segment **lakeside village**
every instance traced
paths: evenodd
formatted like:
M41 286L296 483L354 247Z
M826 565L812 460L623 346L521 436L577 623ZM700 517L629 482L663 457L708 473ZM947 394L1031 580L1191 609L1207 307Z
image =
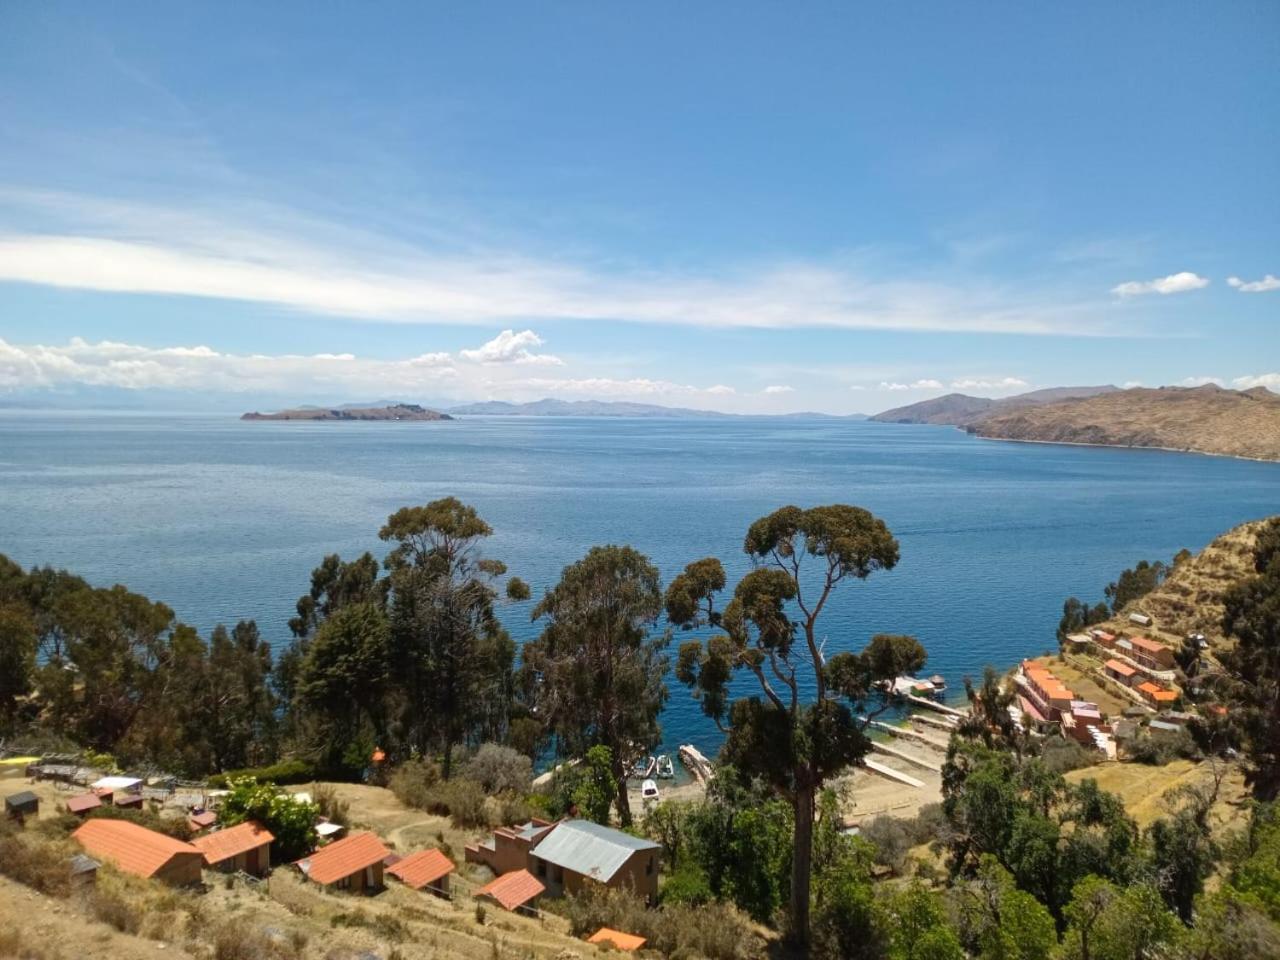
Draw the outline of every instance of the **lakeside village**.
M6 815L19 822L40 816L43 803L86 821L71 834L83 851L70 866L77 883L91 884L103 860L130 874L178 885L201 884L206 871L237 874L252 883L285 866L302 879L327 890L369 894L382 890L390 877L407 888L449 900L462 895L508 910L537 916L540 899L578 893L590 884L633 891L650 904L657 899L661 846L612 827L573 817L552 821L536 818L504 826L465 845L463 862L473 868L461 889L455 877L459 864L439 849L397 850L372 830L354 831L322 814L314 817L315 849L287 864L271 862L272 833L252 820L223 828L218 810L230 791L164 776L105 775L74 755L27 756L0 746L0 769L27 777L28 787L5 796ZM1009 711L1014 721L1037 736L1071 739L1115 762L1136 738L1176 735L1195 714L1181 709L1172 649L1158 640L1095 629L1067 637L1061 657L1024 660L1003 682L1017 685ZM937 779L948 743L945 737L968 713L945 703L946 679L936 675L924 680L905 675L884 684L885 693L909 709L899 724L871 721L877 737L863 770L900 789L894 802L883 803L884 788L863 787L848 832L857 832L859 820L889 810L915 809L940 797ZM631 785L646 808L660 798L657 780L676 784L674 764L666 754L637 758L630 770ZM186 842L126 820L87 818L105 805L185 819L192 836ZM714 775L713 764L693 744L685 744L677 752L691 780L670 790L681 797L700 792ZM644 940L605 928L591 940L635 950ZM287 798L310 809L312 793L299 788ZM536 777L534 787L548 785L555 770ZM1150 617L1131 614L1135 626L1150 627ZM380 749L370 759L374 768L386 759ZM1204 646L1204 637L1192 634L1187 640ZM914 801L901 795L902 790L919 792Z
M824 960L901 960L916 939L902 918L921 915L947 947L938 957L1072 959L1084 903L1099 907L1118 931L1144 916L1165 944L1208 943L1200 952L1147 954L1165 960L1280 956L1280 883L1269 864L1280 849L1279 766L1269 748L1275 597L1280 595L1280 517L1240 525L1195 554L1124 570L1097 605L1065 600L1057 650L965 683L963 701L941 676L927 676L927 652L914 637L875 633L862 651L823 654L816 607L787 615L799 576L789 557L819 557L825 582L897 563L897 544L881 521L855 507L783 508L753 524L744 540L749 553L776 561L753 568L722 603L727 577L715 557L693 561L662 590L656 569L630 547L592 548L530 612L546 626L520 653L490 617L459 648L479 654L455 698L435 698L443 674L385 674L394 657L360 653L442 636L414 602L450 583L421 544L423 529L454 549L453 530L488 535L468 507L450 500L393 514L382 538L396 540L386 581L370 554L350 563L328 556L297 605L296 644L274 662L251 623L215 632L207 648L168 611L124 590L91 588L63 572L9 570L45 624L69 623L88 639L76 651L93 671L48 662L10 702L14 740L0 741L0 952L44 960L83 955L136 955L147 941L165 940L175 960L357 960L567 960L614 949L709 960L760 960L774 948ZM100 628L100 611L150 612L162 659L129 687L104 683L113 630ZM668 678L674 677L728 735L714 763L694 743L653 755ZM604 597L641 599L619 637L580 627ZM675 628L719 627L725 634L683 639L671 659L649 628L662 617ZM737 667L753 674L762 696L731 699L728 682ZM570 738L556 767L533 776L552 734ZM802 705L798 671L810 664L820 685L813 705ZM453 567L463 590L506 567ZM631 683L584 700L580 688L620 674ZM48 604L46 584L65 584L75 603ZM871 545L843 560L824 551L834 544ZM1035 947L1001 952L992 937L1020 939ZM454 712L471 706L465 725L439 730ZM529 587L508 578L506 596L529 599ZM1219 948L1243 930L1248 942L1238 951ZM506 707L497 721L474 707ZM797 751L794 730L815 744ZM518 681L523 697L500 700ZM500 596L482 580L481 600Z

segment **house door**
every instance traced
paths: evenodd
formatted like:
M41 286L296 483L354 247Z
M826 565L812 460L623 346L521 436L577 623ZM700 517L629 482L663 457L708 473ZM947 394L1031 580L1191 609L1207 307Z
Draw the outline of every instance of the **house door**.
M260 848L254 848L247 852L245 858L245 869L247 873L255 876L261 871L260 862Z

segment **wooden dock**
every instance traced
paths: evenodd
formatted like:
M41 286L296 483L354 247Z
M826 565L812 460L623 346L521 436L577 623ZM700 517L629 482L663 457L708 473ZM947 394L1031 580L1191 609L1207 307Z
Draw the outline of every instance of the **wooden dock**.
M959 710L933 700L916 696L908 693L904 698L909 702L920 707L958 718L962 718L968 715L965 711Z
M941 773L941 764L920 758L888 746L872 741L872 750L936 773Z
M923 789L925 784L921 781L870 758L863 758L862 763L865 768L888 779L919 789Z
M954 720L950 718L940 718L912 713L908 718L910 722L931 728L945 730L949 732L954 730L956 725Z
M949 745L947 741L935 739L917 731L902 727L895 726L879 721L872 721L872 726L893 736L924 744L932 748L944 751L948 749Z
M694 746L690 744L678 746L677 755L698 782L705 784L714 777L714 770L710 761Z

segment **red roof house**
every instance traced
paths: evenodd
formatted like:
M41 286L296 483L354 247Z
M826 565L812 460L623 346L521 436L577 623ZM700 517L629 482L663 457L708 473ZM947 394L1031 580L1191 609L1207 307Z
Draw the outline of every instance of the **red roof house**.
M96 794L90 793L69 798L66 802L67 812L83 817L90 811L103 806L100 799Z
M475 892L474 897L492 900L508 911L520 909L530 910L533 902L546 890L545 886L527 870L521 869L503 874Z
M383 884L384 858L391 852L374 833L361 832L333 842L295 862L306 877L321 885L360 891L367 891L381 888Z
M242 871L259 877L270 868L270 845L275 837L258 822L247 821L237 825L212 832L192 840L192 845L201 851L206 864L213 868L228 871Z
M454 863L439 849L431 849L416 852L401 858L389 865L386 872L396 877L413 889L419 890L426 887L443 892L448 892L449 876L455 869Z
M192 845L127 821L110 819L89 819L71 835L95 858L112 861L120 870L147 878L154 877L176 885L195 884L201 882L202 853Z

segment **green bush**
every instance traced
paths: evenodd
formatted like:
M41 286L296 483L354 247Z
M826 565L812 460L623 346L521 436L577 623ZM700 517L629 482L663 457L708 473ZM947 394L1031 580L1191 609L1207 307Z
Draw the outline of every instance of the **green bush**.
M579 896L567 898L562 904L564 915L569 919L573 936L584 936L604 926L645 937L647 947L667 957L704 957L710 960L754 960L764 955L764 944L736 909L724 904L714 902L698 906L683 904L664 904L656 909L649 909L640 898L629 892L597 887L585 889Z
M281 785L290 785L310 782L316 780L316 771L313 765L302 760L293 759L278 762L267 766L230 771L211 776L208 780L209 787L221 789L227 788L231 781L250 777L261 783L273 783Z
M439 771L435 764L422 761L410 761L396 770L391 777L389 787L402 803L434 814L451 817L454 825L463 828L491 826L492 819L483 785L460 776L443 782L439 777Z
M467 763L462 775L481 784L490 795L506 793L521 795L528 792L532 777L532 765L529 757L509 747L493 743L484 743Z
M396 768L389 780L389 788L398 799L407 806L426 810L431 800L431 793L440 780L440 770L436 764L422 760L411 760Z
M710 902L713 898L706 872L696 864L685 860L662 884L659 894L660 902L665 905L670 904L680 904L697 906Z

